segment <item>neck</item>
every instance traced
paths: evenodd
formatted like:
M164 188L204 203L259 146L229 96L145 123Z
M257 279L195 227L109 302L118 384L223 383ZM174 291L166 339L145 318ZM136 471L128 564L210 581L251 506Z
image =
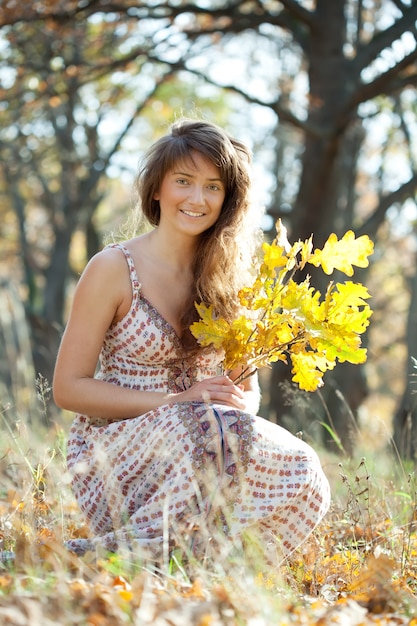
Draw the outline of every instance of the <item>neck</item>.
M159 260L164 262L179 270L190 268L197 248L198 242L196 238L178 237L174 239L166 234L158 227L148 234L148 239L152 252Z

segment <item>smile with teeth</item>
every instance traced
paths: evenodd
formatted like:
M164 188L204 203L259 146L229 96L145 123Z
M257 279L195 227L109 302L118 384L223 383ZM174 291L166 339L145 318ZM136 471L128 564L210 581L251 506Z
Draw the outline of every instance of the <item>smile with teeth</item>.
M196 212L185 210L181 210L182 213L191 217L200 217L204 215L204 213L200 212Z

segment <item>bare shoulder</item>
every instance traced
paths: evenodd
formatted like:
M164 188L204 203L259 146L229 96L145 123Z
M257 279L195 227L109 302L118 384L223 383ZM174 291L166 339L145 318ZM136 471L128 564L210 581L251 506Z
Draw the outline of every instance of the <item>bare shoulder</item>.
M106 302L106 304L117 308L127 299L131 298L131 286L128 268L123 252L118 248L107 247L92 257L85 268L82 274L77 287L77 292L85 299L88 295L88 300L94 299L97 302Z
M96 272L100 273L101 271L114 273L118 273L127 265L122 250L116 247L107 247L94 255L89 261L83 273L87 271Z

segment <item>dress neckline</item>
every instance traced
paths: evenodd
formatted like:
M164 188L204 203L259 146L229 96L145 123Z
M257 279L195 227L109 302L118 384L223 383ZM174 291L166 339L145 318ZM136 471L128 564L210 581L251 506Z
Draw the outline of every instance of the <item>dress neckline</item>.
M178 342L182 345L182 338L177 332L173 325L169 322L166 319L160 312L149 300L146 296L144 296L141 290L141 285L139 282L139 289L138 294L140 298L146 305L149 310L153 311L155 315L159 320L162 327L165 327L165 331L169 331L170 334L174 335Z
M111 247L120 249L124 255L128 265L132 287L132 302L129 310L124 317L114 325L117 326L130 314L135 304L138 297L140 297L141 301L145 304L148 310L153 312L153 318L160 329L174 338L179 348L183 349L183 344L181 336L177 332L173 325L167 320L142 292L142 286L138 278L136 267L132 255L126 246L122 243L117 243L109 245Z

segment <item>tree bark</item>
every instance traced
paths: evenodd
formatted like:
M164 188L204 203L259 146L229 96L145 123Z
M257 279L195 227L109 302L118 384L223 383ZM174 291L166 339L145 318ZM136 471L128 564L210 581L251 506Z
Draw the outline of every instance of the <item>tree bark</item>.
M400 454L406 458L415 460L417 455L417 360L417 320L417 267L410 283L410 304L408 313L406 334L407 344L407 365L405 385L403 393L394 417L394 444Z
M330 3L324 0L319 0L316 8L314 26L311 30L309 52L309 103L307 128L315 130L306 133L300 185L292 217L293 238L307 239L313 232L317 245L322 244L333 225L336 212L333 201L335 194L330 191L335 174L335 167L348 124L355 118L356 110L347 115L347 108L354 86L350 74L350 67L344 56L343 45L345 38L345 2L338 0Z

